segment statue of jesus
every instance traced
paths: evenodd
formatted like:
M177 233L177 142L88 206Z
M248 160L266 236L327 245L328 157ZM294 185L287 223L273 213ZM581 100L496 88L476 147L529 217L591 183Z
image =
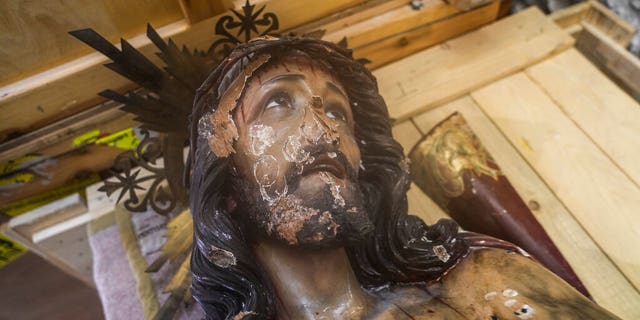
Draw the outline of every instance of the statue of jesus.
M191 151L189 159L190 205L194 220L195 238L191 264L193 277L192 294L211 319L617 319L540 265L514 245L487 236L459 231L456 222L444 219L430 226L407 212L407 193L410 183L410 172L401 146L393 139L387 108L372 74L345 49L334 44L315 39L286 36L280 38L262 37L237 46L211 74L198 91L191 119Z

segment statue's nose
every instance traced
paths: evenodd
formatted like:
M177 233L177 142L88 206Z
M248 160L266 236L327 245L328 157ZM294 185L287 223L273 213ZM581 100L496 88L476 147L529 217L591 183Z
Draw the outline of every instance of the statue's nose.
M324 112L322 97L313 95L309 102L309 108L301 128L304 135L310 143L319 143L322 139L326 143L335 144L339 142L339 138L337 132Z

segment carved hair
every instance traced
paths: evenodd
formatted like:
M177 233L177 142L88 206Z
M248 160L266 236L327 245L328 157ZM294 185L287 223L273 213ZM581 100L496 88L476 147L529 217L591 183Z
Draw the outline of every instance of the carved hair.
M359 173L359 183L365 199L365 207L376 229L361 243L346 249L359 282L367 289L388 285L416 284L437 280L460 260L470 250L464 240L459 236L457 224L450 220L442 220L430 227L415 216L408 215L406 193L411 182L402 148L392 137L390 120L385 102L379 94L375 78L363 65L352 58L351 51L325 41L306 38L284 37L260 39L239 45L206 80L197 93L192 116L190 166L191 170L190 205L194 220L195 238L191 264L193 277L192 294L205 310L208 319L232 319L239 314L248 318L269 319L275 318L275 305L273 288L253 253L244 226L225 211L225 194L231 190L229 158L216 157L209 147L206 136L198 134L198 121L217 108L220 96L240 73L250 59L266 53L273 57L283 57L289 54L303 52L315 61L321 61L345 87L354 114L356 138L360 148L364 169ZM213 258L221 253L236 258L222 265Z

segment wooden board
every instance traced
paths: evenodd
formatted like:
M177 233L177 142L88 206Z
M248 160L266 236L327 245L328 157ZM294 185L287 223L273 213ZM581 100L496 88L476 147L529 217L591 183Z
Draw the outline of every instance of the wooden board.
M157 26L162 26L179 20L183 18L180 8L176 0L135 1L118 0L108 1L86 0L82 1L0 1L3 22L0 28L0 86L21 79L61 63L69 61L93 51L67 34L68 31L92 26L111 41L115 41L120 37L131 37L144 31L147 22Z
M426 12L433 9L434 13L439 12L442 16L434 20L385 38L367 45L356 48L354 55L357 58L366 58L372 62L368 67L374 69L405 57L418 51L477 28L493 21L497 18L500 5L500 1L493 1L485 5L478 7L468 11L458 11L450 13L454 7L450 5L442 5L442 7L427 7L418 12Z
M592 25L608 37L623 47L627 47L630 43L636 32L636 30L634 26L597 1L593 0L589 0L551 13L549 16L554 22L576 37L580 34L583 29L582 24L587 23Z
M522 72L487 86L473 93L473 97L504 134L559 198L599 246L636 288L640 288L640 246L640 226L637 211L640 206L640 190L593 142L584 132L580 130L544 92Z
M603 32L597 28L588 23L581 23L582 30L576 39L576 48L588 58L623 89L638 101L640 101L640 59L627 50L626 47L617 43Z
M386 38L408 30L418 28L424 24L431 23L459 12L455 7L441 0L425 0L423 9L417 10L414 9L404 0L405 5L382 12L377 15L345 27L339 28L329 29L323 38L328 41L337 42L346 37L350 48L358 48Z
M547 93L569 118L603 150L617 166L635 182L636 186L640 186L640 104L630 97L610 80L575 49L571 49L528 69L527 74Z
M134 87L131 83L103 66L107 59L97 53L92 53L36 75L0 88L0 112L3 116L3 120L0 124L0 142L13 133L28 132L93 106L105 100L95 94L107 88L123 92ZM267 2L267 10L288 18L280 20L280 30L290 29L361 3L366 0L328 1L302 1L272 0ZM215 38L214 29L219 16L216 16L199 22L190 26L184 21L174 23L158 30L162 37L171 36L179 46L184 44L192 48L207 49ZM156 49L144 35L133 38L131 44L155 61L159 61L155 54ZM291 12L298 13L292 16Z
M528 204L535 216L598 303L609 310L626 319L635 319L640 317L640 295L576 220L563 204L545 184L536 173L518 153L514 147L471 98L467 96L417 116L414 120L420 130L426 133L439 122L455 111L460 112L468 124L497 163L524 201Z
M446 42L379 69L374 74L378 79L380 90L389 107L391 117L401 121L419 113L461 96L492 81L525 68L549 56L564 50L573 44L573 39L547 18L536 8L530 8L461 37Z
M113 133L117 132L123 129L139 125L139 122L133 120L134 116L118 109L123 105L111 102L103 104L79 113L15 139L6 142L0 145L0 163L4 163L29 154L36 154L43 157L54 157L78 147L73 141L77 137L90 131L99 130L101 135Z
M0 204L4 205L64 186L70 183L81 176L87 176L91 173L95 173L110 168L115 157L124 150L108 146L96 145L92 145L57 157L46 160L37 167L30 167L29 173L32 173L32 179L26 180L17 179L14 183L4 185L0 193Z

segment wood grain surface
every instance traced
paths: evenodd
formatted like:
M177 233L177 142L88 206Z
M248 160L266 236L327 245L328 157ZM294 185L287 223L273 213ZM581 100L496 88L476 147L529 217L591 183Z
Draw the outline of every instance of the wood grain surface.
M458 38L446 42L379 69L374 74L378 80L381 93L389 106L390 116L399 121L405 120L412 116L454 99L500 78L525 68L555 53L563 51L573 44L573 39L547 18L537 8L530 8Z
M640 188L579 128L573 122L525 73L518 73L490 85L471 94L474 99L526 160L531 165L598 245L637 289L640 285L640 247L634 244L640 243L640 226L637 213L640 206Z

